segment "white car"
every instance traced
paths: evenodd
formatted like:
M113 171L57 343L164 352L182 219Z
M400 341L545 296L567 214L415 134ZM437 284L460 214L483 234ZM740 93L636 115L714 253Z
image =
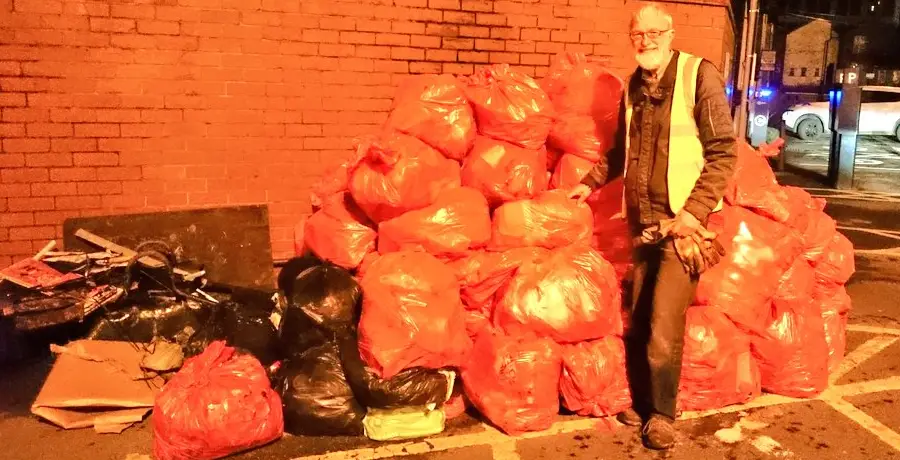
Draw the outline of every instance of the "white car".
M860 135L886 135L894 137L900 142L900 88L879 86L862 86L859 132ZM786 129L802 139L807 140L816 138L830 130L830 117L829 102L815 102L792 106L782 116Z

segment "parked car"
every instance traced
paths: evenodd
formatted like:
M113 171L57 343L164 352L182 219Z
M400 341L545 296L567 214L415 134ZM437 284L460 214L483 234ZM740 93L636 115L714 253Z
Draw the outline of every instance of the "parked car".
M886 135L894 137L900 142L900 88L880 86L863 86L862 90L859 129L859 135ZM829 131L830 121L829 102L815 102L792 106L781 116L787 130L805 140L814 139Z

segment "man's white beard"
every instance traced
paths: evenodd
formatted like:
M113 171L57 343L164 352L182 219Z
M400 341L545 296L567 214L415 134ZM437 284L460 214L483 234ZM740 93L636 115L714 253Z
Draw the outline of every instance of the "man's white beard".
M636 59L640 67L649 71L654 71L659 69L662 63L664 56L664 54L661 49L656 49L637 53L636 55Z

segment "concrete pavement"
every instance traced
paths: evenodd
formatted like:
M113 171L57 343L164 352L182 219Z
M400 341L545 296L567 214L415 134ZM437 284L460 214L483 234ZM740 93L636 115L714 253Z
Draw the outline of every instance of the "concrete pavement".
M893 402L900 401L900 286L900 266L900 224L895 217L900 209L900 195L811 189L812 194L828 198L827 210L857 247L857 272L847 286L853 302L844 364L834 376L832 388L815 400L801 400L769 395L761 397L749 404L702 413L686 413L678 423L684 439L676 450L665 453L648 452L640 444L637 431L611 421L564 416L548 431L511 439L468 415L451 421L443 434L426 440L401 443L379 443L357 438L314 438L287 436L277 443L233 457L244 459L308 459L331 460L402 457L408 459L448 460L452 458L481 459L667 459L678 460L713 459L741 460L786 458L823 460L878 459L900 458L900 413ZM130 454L151 454L152 430L149 420L118 435L98 435L89 430L64 431L30 417L28 408L42 382L49 365L44 361L0 377L0 443L4 459L100 459L123 460ZM790 175L782 175L782 182L792 184L800 180Z

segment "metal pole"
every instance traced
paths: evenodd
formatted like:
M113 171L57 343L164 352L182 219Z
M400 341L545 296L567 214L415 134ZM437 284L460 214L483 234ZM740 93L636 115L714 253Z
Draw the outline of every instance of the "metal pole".
M748 90L752 81L751 79L755 72L754 66L756 57L756 40L757 36L756 21L759 10L758 0L750 0L749 10L748 51L746 58L748 67L745 73L744 92L740 115L739 138L744 140L747 135L749 97Z
M746 88L744 88L746 68L746 59L748 39L747 39L749 27L748 8L746 4L745 5L743 13L741 46L740 53L737 60L739 64L738 73L734 86L734 93L738 98L738 111L734 119L736 133L740 133L741 113L746 95Z

